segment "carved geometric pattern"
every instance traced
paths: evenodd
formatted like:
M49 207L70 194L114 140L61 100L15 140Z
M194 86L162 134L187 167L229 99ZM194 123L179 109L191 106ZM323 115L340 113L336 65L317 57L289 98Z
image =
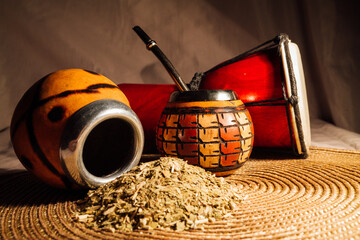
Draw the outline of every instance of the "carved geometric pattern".
M249 114L246 108L242 107L228 107L199 109L200 108L183 107L185 108L166 108L162 114L157 130L157 145L160 152L169 156L175 156L187 160L189 164L197 165L215 173L226 172L240 167L249 157L252 150L253 138L253 129Z

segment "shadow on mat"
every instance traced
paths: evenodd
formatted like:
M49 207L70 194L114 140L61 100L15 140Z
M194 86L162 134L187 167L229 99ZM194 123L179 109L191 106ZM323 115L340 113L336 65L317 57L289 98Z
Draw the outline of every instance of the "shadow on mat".
M44 204L52 204L64 202L69 201L75 201L85 197L87 191L83 190L79 190L75 191L59 189L54 188L47 185L38 179L29 172L27 171L9 171L0 175L0 207L13 206L38 206Z
M254 147L252 152L250 156L250 160L287 160L291 159L298 160L305 159L306 157L307 156L296 155L292 149L278 148L255 147Z

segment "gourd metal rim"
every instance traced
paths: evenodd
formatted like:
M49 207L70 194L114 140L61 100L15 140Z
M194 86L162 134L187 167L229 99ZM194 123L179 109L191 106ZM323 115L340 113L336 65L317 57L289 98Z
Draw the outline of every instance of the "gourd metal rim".
M214 90L203 90L181 91L176 91L172 93L169 99L169 102L186 102L205 101L227 101L238 100L238 98L236 94L233 90L221 89L216 89Z
M60 143L60 159L62 167L67 176L74 182L82 187L93 188L100 186L118 177L138 164L140 160L144 145L144 132L140 121L135 113L126 105L118 101L110 99L105 99L101 100L98 100L87 105L79 110L71 116L66 125ZM114 172L108 175L100 177L91 174L86 168L83 161L83 149L87 138L93 129L101 123L110 119L121 119L128 123L132 128L134 132L134 143L133 150L134 154L128 164L128 165L121 169L114 169Z

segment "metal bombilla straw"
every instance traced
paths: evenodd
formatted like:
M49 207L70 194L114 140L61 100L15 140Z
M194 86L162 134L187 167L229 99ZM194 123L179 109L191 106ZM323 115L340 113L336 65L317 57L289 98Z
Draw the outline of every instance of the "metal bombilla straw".
M238 100L235 92L231 90L221 89L210 89L190 90L182 80L172 64L161 51L157 45L140 27L136 26L133 29L145 43L148 50L152 51L162 63L177 85L179 91L172 92L158 122L155 139L158 150L161 155L170 156L175 156L188 162L195 165L200 166L220 176L225 176L231 174L237 169L242 166L249 157L252 149L253 137L253 132L252 121L244 121L250 119L250 115L241 100ZM223 145L227 146L228 142L235 143L238 147L227 150L223 153L222 151L209 151L208 142L218 146ZM202 156L204 160L208 157L219 159L210 168L207 161L201 161ZM228 127L236 128L239 133L235 139L233 130L227 131ZM212 131L208 131L209 128L217 131L219 136L215 137ZM243 142L243 139L250 139L251 144ZM234 160L226 159L230 153ZM174 149L173 138L176 141L175 146L181 146ZM198 133L200 130L202 134L192 134L194 130ZM229 161L224 164L222 159ZM232 125L224 124L232 122ZM170 122L166 119L172 119Z
M169 102L180 101L204 101L233 100L237 99L236 94L231 90L190 90L188 86L184 82L175 68L170 61L164 54L157 45L157 43L148 36L139 26L135 26L133 29L143 41L146 45L148 50L151 50L161 62L168 72L177 86L179 90L172 93L170 97Z
M152 51L155 55L161 62L168 72L174 81L181 92L185 91L189 91L189 90L188 86L184 83L179 74L168 58L165 55L158 46L156 42L149 37L139 26L134 26L133 29L146 45L147 49Z

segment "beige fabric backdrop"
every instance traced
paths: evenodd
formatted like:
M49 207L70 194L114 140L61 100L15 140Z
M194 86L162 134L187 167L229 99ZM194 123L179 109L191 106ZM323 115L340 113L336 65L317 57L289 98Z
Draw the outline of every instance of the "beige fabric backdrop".
M119 83L171 83L171 79L156 58L146 50L144 45L132 30L133 25L139 25L152 37L171 60L186 82L190 80L196 71L205 71L217 64L274 37L279 33L287 33L292 41L299 45L303 58L311 117L325 120L352 131L360 132L360 113L358 109L360 100L360 68L358 60L360 59L360 10L357 1L335 0L310 0L306 1L284 0L133 0L85 0L81 1L65 0L0 0L0 130L8 127L14 107L26 90L36 81L48 73L65 68L84 68L96 71Z

